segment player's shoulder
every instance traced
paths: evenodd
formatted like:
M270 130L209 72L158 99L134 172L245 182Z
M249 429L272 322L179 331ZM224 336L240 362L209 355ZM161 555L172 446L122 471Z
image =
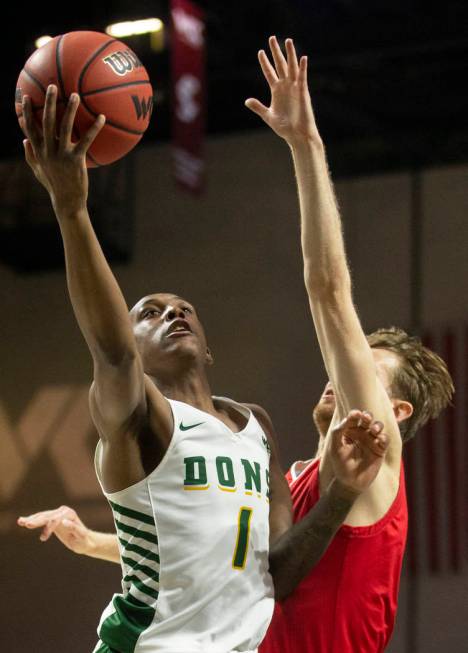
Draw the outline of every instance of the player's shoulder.
M270 416L266 410L261 406L257 404L251 403L242 402L242 405L250 410L254 415L262 427L268 431L268 433L274 436L274 429L272 420Z

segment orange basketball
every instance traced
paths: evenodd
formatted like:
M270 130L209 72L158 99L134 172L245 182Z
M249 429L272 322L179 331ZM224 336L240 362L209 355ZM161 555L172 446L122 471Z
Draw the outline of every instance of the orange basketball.
M107 117L105 125L88 151L87 167L102 166L113 162L124 156L138 143L149 124L153 105L153 93L147 72L134 52L123 43L103 33L88 31L74 31L56 37L34 52L25 64L18 79L15 97L15 107L18 118L22 115L22 96L30 96L35 117L41 122L47 86L54 83L57 87L57 116L59 121L63 114L71 92L79 93L81 101L76 116L73 137L77 141L101 113Z

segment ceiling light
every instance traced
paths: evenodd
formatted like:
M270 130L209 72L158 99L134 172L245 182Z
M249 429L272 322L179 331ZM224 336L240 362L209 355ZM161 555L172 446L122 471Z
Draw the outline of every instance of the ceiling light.
M164 26L162 21L157 18L151 18L147 19L131 21L128 21L112 24L106 27L106 33L112 36L119 38L148 33L161 32Z
M35 47L38 48L42 47L44 45L54 38L48 35L44 35L36 39L35 43Z

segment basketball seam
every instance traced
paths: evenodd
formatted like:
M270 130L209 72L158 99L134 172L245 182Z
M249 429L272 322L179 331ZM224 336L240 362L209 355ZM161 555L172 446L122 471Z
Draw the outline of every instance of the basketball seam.
M44 94L46 93L46 89L45 88L39 80L31 73L25 68L23 68L23 70L26 74L39 88Z
M78 82L78 92L82 98L82 87L84 75L86 74L87 70L91 64L99 55L104 50L112 43L117 41L114 39L110 39L103 44L90 58L83 67L80 74Z
M96 118L100 115L92 110L85 101L82 91L83 78L87 70L91 64L111 43L116 42L116 39L111 39L103 44L91 57L86 63L81 71L78 83L78 90L80 97L82 100L82 106L87 110L89 114ZM143 131L132 130L110 121L106 120L106 125L110 126L130 134L141 136L146 132Z
M65 35L61 35L57 41L55 55L56 53L56 58L57 76L61 94L64 99L67 99L64 86L62 74L61 61L60 49L61 43Z
M117 129L125 132L131 134L142 136L145 132L145 130L141 131L129 129L106 119L105 126L110 126ZM92 116L96 118L100 115L89 108L85 102L83 101L82 105Z
M142 85L146 84L151 86L151 82L149 80L141 81L137 81L114 85L100 88L85 92L81 96L82 98L87 96L92 95L119 88L123 88L131 86Z

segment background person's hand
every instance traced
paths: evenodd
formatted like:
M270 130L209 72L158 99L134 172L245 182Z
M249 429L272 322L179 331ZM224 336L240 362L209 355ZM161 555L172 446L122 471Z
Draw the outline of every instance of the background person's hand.
M78 554L85 554L89 555L92 544L91 532L84 524L78 516L75 510L67 506L60 506L59 508L43 511L24 517L19 517L17 521L18 525L28 529L42 529L40 536L40 540L44 542L48 540L53 534L69 549Z

